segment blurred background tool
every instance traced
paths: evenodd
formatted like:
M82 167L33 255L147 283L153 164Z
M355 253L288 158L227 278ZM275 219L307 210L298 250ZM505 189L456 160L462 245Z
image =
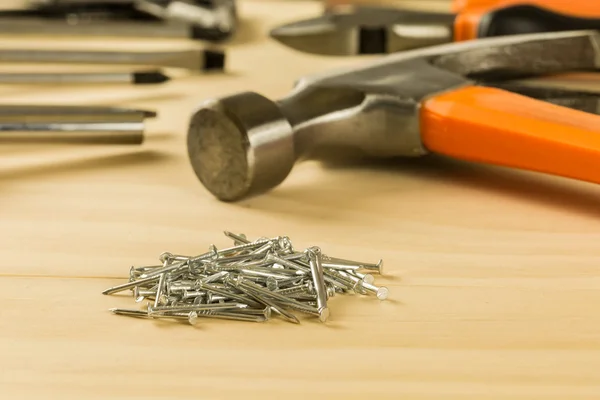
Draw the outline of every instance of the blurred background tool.
M0 84L57 84L61 83L70 84L111 84L118 83L139 85L137 84L159 84L167 81L171 78L159 71L139 71L137 72L82 72L60 73L38 73L34 72L28 73L0 73Z
M115 37L136 37L181 38L216 41L225 39L231 36L235 30L236 18L236 8L232 0L194 1L119 0L105 1L31 1L28 8L0 11L0 34L37 35L54 35Z
M0 105L0 143L48 143L134 145L143 143L145 119L155 117L157 113L150 111L110 107L50 106L35 105L27 106L20 106Z
M323 8L322 8L324 12L337 9L341 6L381 6L417 10L436 11L448 12L452 11L456 12L454 6L458 1L453 2L450 0L322 0Z
M137 65L178 68L200 71L223 70L225 62L225 53L218 50L195 49L172 51L148 51L144 52L130 51L89 51L67 50L19 49L0 49L0 63L43 63L66 64L97 64L120 65Z
M361 0L324 0L324 10L336 9L340 6L365 5L366 6L385 6L399 8L403 8L434 11L452 12L457 13L466 9L484 7L488 7L494 5L527 4L548 7L558 12L571 13L573 6L573 2L568 0L461 0ZM576 4L575 10L576 14L597 12L598 6L596 1L579 0Z
M234 0L188 1L180 1L174 0L161 4L155 1L149 0L134 0L135 8L161 19L171 21L178 21L195 26L198 31L197 36L209 40L217 41L226 39L235 33L237 22L237 12Z
M507 36L447 44L393 54L355 68L338 69L300 78L291 93L275 102L255 92L243 92L204 101L190 119L188 134L188 153L191 165L198 178L215 197L225 201L235 201L268 191L283 182L297 161L320 155L358 153L377 158L418 157L433 153L458 159L539 172L591 182L600 183L600 117L539 100L557 98L558 88L548 92L519 87L512 79L574 71L587 71L600 69L600 33L592 30ZM573 94L565 91L566 99Z
M153 20L153 17L139 12L135 9L134 0L27 0L25 4L24 14L26 15L31 10L38 11L43 17L50 17L63 18L68 17L88 19L95 19L100 22L103 19L113 19L128 20L132 19L145 20ZM156 4L167 4L169 0L156 0Z
M417 11L391 7L343 6L328 9L322 16L286 24L271 30L270 36L283 44L298 51L323 55L346 56L361 54L376 54L389 53L425 47L444 43L489 37L531 33L553 32L600 28L600 2L595 2L592 6L585 0L569 2L567 14L564 10L565 2L557 10L555 0L540 0L526 1L500 0L487 2L480 6L468 6L455 13Z
M581 0L454 0L451 4L451 9L455 12L457 12L468 9L474 9L482 7L487 7L495 5L527 4L532 5L537 5L550 8L557 11L569 14L573 13L581 15L588 13L596 15L599 6L597 1Z

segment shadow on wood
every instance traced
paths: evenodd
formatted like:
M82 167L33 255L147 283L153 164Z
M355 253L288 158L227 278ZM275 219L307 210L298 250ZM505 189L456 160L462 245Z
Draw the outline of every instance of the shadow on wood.
M333 174L332 178L291 186L285 181L271 192L243 202L251 207L284 213L296 213L297 202L304 205L333 204L358 204L367 200L370 192L378 192L377 182L368 181L369 173L393 175L407 179L420 179L493 192L504 197L508 196L527 202L533 202L591 216L600 217L600 185L596 185L537 173L461 161L436 155L429 156L414 159L404 158L389 160L341 159L321 163L326 175L330 171L344 171L356 173ZM335 209L331 209L329 215L316 217L335 218ZM357 184L361 176L366 179ZM400 189L397 196L403 196ZM286 199L294 201L280 201Z

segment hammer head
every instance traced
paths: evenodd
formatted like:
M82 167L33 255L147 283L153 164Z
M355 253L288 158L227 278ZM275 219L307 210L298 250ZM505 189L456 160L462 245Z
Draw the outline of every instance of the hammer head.
M295 162L293 129L276 104L270 100L254 92L244 92L230 96L204 102L193 115L190 122L187 140L189 158L194 171L201 182L214 196L224 201L234 201L260 193L278 185L287 177Z

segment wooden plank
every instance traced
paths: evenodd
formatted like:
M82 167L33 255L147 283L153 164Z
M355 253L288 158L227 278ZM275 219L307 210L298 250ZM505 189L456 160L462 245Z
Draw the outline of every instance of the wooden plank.
M176 80L159 87L1 87L3 104L108 104L154 109L160 116L149 124L146 141L141 147L31 146L0 146L0 360L0 393L7 398L107 399L138 396L158 399L315 397L436 399L443 397L467 399L550 398L588 399L600 397L600 318L594 306L600 302L600 202L600 189L597 185L455 161L435 156L417 160L308 162L297 165L287 180L274 191L238 204L220 203L209 195L195 177L187 161L185 138L190 112L205 98L251 89L276 99L288 93L297 77L326 69L362 63L378 56L339 58L300 54L267 38L271 27L322 12L321 2L252 0L239 2L244 23L237 38L227 45L227 73L189 76L178 71ZM336 296L331 302L331 321L325 325L304 317L300 326L276 320L263 324L205 321L197 327L112 316L107 309L134 306L130 296L102 296L100 291L124 280L131 265L155 264L161 251L199 255L212 243L221 248L230 244L221 231L245 232L249 237L288 235L299 249L316 244L329 254L368 261L384 258L386 274L376 280L390 288L390 299L384 302L356 296ZM188 48L196 44L174 41L85 41L76 39L48 40L47 47ZM4 37L0 44L7 47L40 46L38 41Z
M5 367L0 375L0 385L4 393L32 396L48 391L70 397L105 398L118 391L118 397L146 394L161 398L174 395L189 398L200 393L205 397L231 397L246 393L251 397L283 395L293 387L291 398L313 395L357 398L361 396L380 395L386 398L402 395L421 399L452 395L468 398L480 396L500 398L559 396L591 398L600 392L600 318L592 306L600 301L599 288L571 281L539 286L478 279L406 285L403 281L387 282L391 291L390 301L381 302L372 298L338 296L331 301L331 322L326 325L304 317L300 326L280 320L258 323L204 320L196 327L178 323L134 319L112 315L106 310L113 306L130 307L134 304L130 296L102 296L99 292L113 281L104 279L23 278L0 278L0 299L4 307L0 324L0 349Z

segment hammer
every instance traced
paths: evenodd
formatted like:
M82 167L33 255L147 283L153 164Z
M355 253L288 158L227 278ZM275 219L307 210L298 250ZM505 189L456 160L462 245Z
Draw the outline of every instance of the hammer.
M192 115L189 123L187 141L189 159L195 174L210 193L222 201L236 201L267 192L282 183L298 160L306 159L316 150L340 151L357 150L369 156L383 158L424 156L429 153L441 154L459 159L534 171L591 182L600 183L600 118L597 114L598 97L595 93L527 86L509 80L574 71L594 71L600 66L600 33L593 31L566 32L517 35L453 43L392 54L353 68L343 68L300 78L287 96L275 102L256 92L242 92L202 102Z

